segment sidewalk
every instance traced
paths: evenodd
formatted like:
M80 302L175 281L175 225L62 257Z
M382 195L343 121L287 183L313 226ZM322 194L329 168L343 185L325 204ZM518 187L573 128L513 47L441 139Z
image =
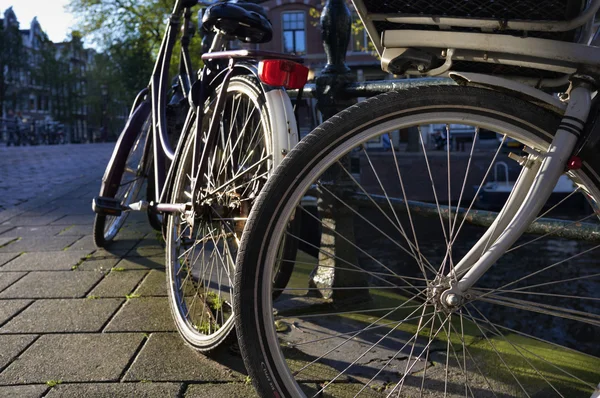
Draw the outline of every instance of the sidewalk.
M164 252L143 214L133 214L109 251L95 249L91 235L94 216L91 210L91 199L98 191L102 174L112 149L110 144L92 145L0 148L0 348L0 397L254 397L253 388L247 383L242 360L225 349L209 357L197 353L186 346L176 332L168 306L164 270Z

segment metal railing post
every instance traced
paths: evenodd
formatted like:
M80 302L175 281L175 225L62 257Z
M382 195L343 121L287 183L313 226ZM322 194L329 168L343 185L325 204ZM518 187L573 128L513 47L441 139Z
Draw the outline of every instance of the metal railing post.
M318 207L323 225L321 237L321 251L319 255L319 266L314 269L310 276L309 287L316 287L322 297L342 301L369 300L368 289L334 289L338 287L358 287L367 286L368 282L363 273L341 270L358 266L358 257L354 243L354 216L351 210L344 206L330 194L319 191ZM327 59L327 63L319 77L316 78L316 89L317 107L325 120L356 102L353 98L349 100L345 92L346 87L355 80L345 61L346 55L351 33L351 15L344 0L328 0L322 11L321 18L322 39ZM335 195L345 201L354 190L353 183L342 169L350 170L350 157L346 156L324 173L320 180L325 181L329 179L336 182L333 189Z

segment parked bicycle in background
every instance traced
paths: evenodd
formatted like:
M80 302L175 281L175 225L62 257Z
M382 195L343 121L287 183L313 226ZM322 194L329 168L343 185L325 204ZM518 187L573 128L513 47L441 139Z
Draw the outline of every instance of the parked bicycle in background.
M296 144L298 137L293 110L285 88L302 88L309 72L295 56L251 50L231 50L231 43L236 40L250 44L268 41L272 35L272 27L260 5L240 2L234 3L220 2L205 6L199 17L203 38L203 67L198 72L192 67L189 49L190 38L194 33L191 9L198 4L196 0L176 0L148 87L140 92L134 103L129 119L116 145L102 181L100 196L94 199L93 208L97 214L94 225L94 242L99 247L108 247L124 224L129 211L147 211L153 227L162 231L166 242L166 265L170 307L178 330L188 344L200 351L213 350L230 336L234 325L233 296L233 274L238 247L248 214L265 182L286 153ZM179 62L175 85L171 88L170 62L181 27ZM145 200L139 200L146 180Z

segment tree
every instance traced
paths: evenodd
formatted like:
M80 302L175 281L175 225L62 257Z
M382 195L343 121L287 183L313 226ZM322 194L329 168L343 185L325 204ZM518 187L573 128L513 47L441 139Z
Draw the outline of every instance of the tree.
M172 10L174 4L174 0L70 0L68 7L82 22L78 25L83 34L91 38L103 49L107 56L102 62L107 63L112 63L112 75L105 77L117 81L126 89L124 95L134 96L141 88L147 86L154 64L154 59L162 41L167 19ZM190 45L193 65L200 66L201 44L201 38L196 34ZM179 60L179 42L176 43L171 61L171 75L177 74L177 67Z
M9 19L5 19L3 25L0 24L0 108L4 108L4 105L10 101L10 105L13 109L17 107L18 95L16 89L19 85L14 83L19 82L21 74L24 70L27 64L27 54L23 45L19 29L19 24L14 17L14 20Z
M90 37L98 44L104 47L109 47L117 42L132 39L142 39L156 49L160 44L162 37L163 27L172 7L172 0L69 0L68 9L81 20L79 28L83 34Z

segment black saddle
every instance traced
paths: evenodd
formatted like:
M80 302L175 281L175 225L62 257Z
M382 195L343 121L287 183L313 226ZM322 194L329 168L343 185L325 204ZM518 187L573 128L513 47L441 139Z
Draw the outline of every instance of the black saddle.
M214 29L220 30L227 35L234 36L240 40L247 43L264 43L270 41L272 37L272 26L266 15L264 9L258 4L238 2L217 2L204 10L204 14L202 18L202 29L206 32L210 32Z

